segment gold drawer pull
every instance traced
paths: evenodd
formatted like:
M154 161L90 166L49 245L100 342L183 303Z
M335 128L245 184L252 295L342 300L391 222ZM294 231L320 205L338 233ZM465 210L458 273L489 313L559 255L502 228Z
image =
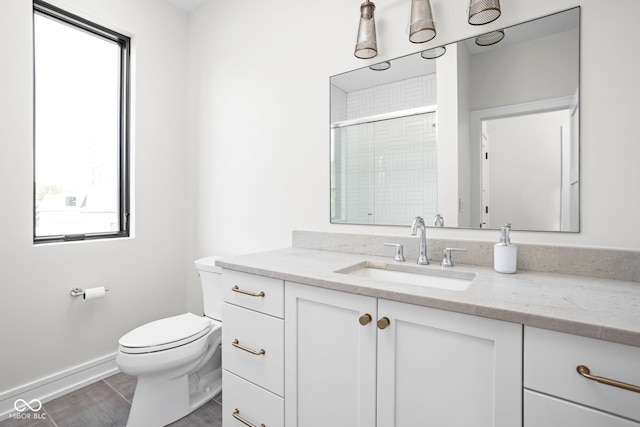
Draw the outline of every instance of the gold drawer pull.
M233 412L232 415L233 417L248 427L256 427L256 426L243 418L239 415L240 411L236 408ZM266 427L265 424L260 424L260 427Z
M261 291L258 293L256 293L240 289L237 285L234 285L232 289L232 291L246 295L252 296L255 297L264 297L265 295L266 294L262 291Z
M576 369L579 374L587 379L595 381L604 384L616 387L635 392L640 393L640 387L630 384L607 378L591 375L590 370L587 366L579 365Z
M246 347L239 344L239 340L238 339L234 339L232 343L233 346L254 355L262 355L266 354L265 350L264 349L260 349L260 351L256 351L252 349Z

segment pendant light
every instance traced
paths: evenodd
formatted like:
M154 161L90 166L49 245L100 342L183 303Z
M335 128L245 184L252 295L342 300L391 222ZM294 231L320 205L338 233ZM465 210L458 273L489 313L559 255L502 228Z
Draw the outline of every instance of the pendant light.
M377 46L375 24L374 16L375 4L367 0L360 7L360 19L356 46L354 54L357 58L364 59L374 58L377 54Z
M425 59L436 59L442 56L446 53L446 47L444 46L434 48L430 49L421 52L421 57Z
M500 0L470 0L468 23L472 25L483 25L494 21L500 17L501 13Z
M429 0L412 0L409 30L409 40L414 43L423 43L432 40L436 35L435 24Z
M374 71L383 71L388 69L392 66L391 65L389 61L385 61L380 63L369 66L370 69Z
M475 42L478 46L490 46L495 44L499 42L504 38L505 34L503 30L496 30L476 37Z

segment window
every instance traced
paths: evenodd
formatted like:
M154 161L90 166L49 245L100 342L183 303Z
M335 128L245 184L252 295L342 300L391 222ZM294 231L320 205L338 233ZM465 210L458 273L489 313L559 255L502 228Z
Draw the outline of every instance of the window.
M36 0L34 4L34 243L119 237L129 236L129 73L130 39L120 34L43 2Z

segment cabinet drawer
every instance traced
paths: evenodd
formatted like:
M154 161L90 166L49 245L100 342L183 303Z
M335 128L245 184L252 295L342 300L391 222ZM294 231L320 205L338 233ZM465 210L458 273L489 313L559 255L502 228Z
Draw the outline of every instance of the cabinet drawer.
M224 427L243 427L247 425L235 417L240 417L253 425L257 427L262 425L270 427L279 427L284 426L284 399L249 382L223 369L223 388L224 392L223 405L223 415L222 419Z
M524 427L566 427L570 426L591 427L640 427L640 423L631 421L586 407L552 397L525 390L524 395Z
M536 328L525 327L524 364L524 388L538 391L632 419L640 422L640 393L626 390L584 378L576 371L579 364L590 368L591 375L608 378L635 385L640 387L640 348Z
M284 320L236 306L225 302L223 308L222 348L223 354L223 367L231 372L275 393L280 396L284 396Z
M281 280L245 273L224 269L222 275L223 297L224 301L230 303L274 316L282 318L284 311L284 282Z

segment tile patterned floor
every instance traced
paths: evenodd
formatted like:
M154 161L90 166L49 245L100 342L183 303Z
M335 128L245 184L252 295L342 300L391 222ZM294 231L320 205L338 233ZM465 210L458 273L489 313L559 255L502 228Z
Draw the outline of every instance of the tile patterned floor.
M120 373L43 404L43 409L22 419L7 419L0 422L0 427L125 427L135 389L136 378ZM186 417L169 425L172 427L222 427L222 394L219 394L206 404Z

